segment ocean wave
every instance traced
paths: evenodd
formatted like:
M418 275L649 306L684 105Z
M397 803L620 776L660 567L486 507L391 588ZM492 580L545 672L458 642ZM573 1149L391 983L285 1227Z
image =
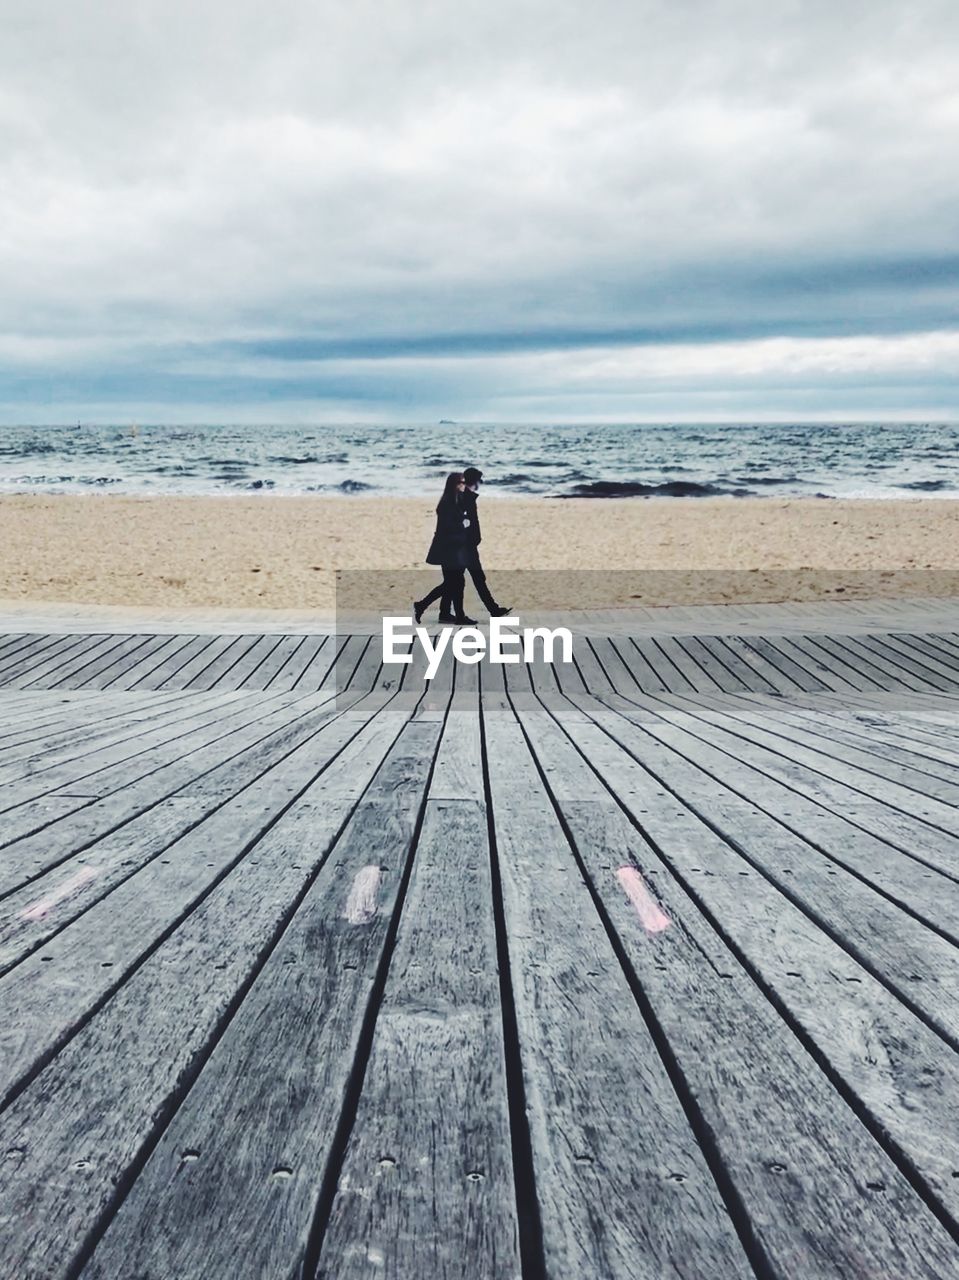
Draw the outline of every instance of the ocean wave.
M266 462L283 466L288 465L341 465L348 462L348 455L344 452L326 454L307 453L299 456L279 454L275 455L267 455Z
M536 478L523 473L508 473L504 475L492 477L488 483L492 487L526 487L530 485L536 485L540 483Z
M952 489L957 487L955 481L951 481L943 479L931 479L927 480L919 480L901 483L898 487L907 490L925 492L935 492Z
M669 481L658 484L646 484L641 482L599 481L576 484L569 490L558 495L563 498L678 497L704 497L725 496L740 497L753 496L753 490L742 488L726 488L715 484L686 481Z
M337 484L319 484L307 485L303 491L309 493L326 493L337 492L345 494L353 494L370 491L374 491L378 486L351 478L348 478Z

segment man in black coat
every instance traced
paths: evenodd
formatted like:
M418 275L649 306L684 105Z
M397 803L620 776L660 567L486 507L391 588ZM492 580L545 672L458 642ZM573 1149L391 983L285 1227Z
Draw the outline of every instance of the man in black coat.
M469 523L467 530L469 549L466 568L471 577L478 596L492 618L506 616L511 610L507 607L498 605L490 592L480 558L479 549L481 534L477 508L478 492L483 473L477 468L472 466L465 469L463 475L466 487L461 496Z

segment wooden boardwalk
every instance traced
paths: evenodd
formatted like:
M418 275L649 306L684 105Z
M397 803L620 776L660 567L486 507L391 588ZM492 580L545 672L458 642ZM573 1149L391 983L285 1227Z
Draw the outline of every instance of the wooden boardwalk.
M740 1280L941 1280L959 1276L959 630L792 627L764 631L757 623L725 634L617 629L576 638L574 666L490 667L382 667L378 639L367 635L22 632L0 635L0 1268L9 1280L373 1280Z

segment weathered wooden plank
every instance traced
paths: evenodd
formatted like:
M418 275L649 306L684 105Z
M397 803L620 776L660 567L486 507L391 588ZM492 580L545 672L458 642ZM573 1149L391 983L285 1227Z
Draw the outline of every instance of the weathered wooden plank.
M251 635L240 635L233 638L233 643L223 650L204 670L193 677L183 687L191 689L211 689L218 688L220 681L226 678L233 669L258 642L259 637Z
M695 703L723 716L732 726L755 727L788 742L797 742L839 761L928 796L936 797L953 807L959 796L959 783L955 772L947 767L938 773L932 762L910 761L900 758L902 753L894 746L887 746L877 734L867 737L844 731L834 724L823 724L821 719L812 721L790 714L788 706L778 699L775 707L743 703L732 705L721 700L718 695L694 695Z
M399 680L387 680L385 684L380 684L380 676L383 668L381 644L378 637L368 637L367 642L353 671L345 690L363 695L372 691L374 687L392 689L398 688Z
M914 1253L930 1229L938 1261L923 1256L928 1275L955 1261L954 1244L889 1156L870 1136L816 1062L802 1047L698 906L698 879L686 867L690 860L720 866L731 891L723 895L721 922L725 934L730 894L741 894L741 878L724 862L713 833L685 814L654 777L643 778L632 763L606 780L650 823L655 846L646 842L568 743L556 740L558 728L535 717L523 718L537 754L544 751L556 775L565 775L562 792L553 792L593 887L619 937L652 1016L691 1094L760 1247L766 1275L843 1278L866 1267L911 1277ZM930 1038L940 1058L950 1052Z
M33 635L24 633L13 633L11 634L0 634L0 660L4 660L8 654L10 654L20 647L30 642L35 638Z
M933 659L954 674L959 668L959 648L953 639L941 634L908 632L896 634L896 638L914 651L922 655L925 660Z
M709 731L722 733L727 743L733 737L738 752L759 747L763 752L763 768L774 776L787 778L805 793L819 796L841 811L884 824L886 830L896 829L913 833L920 848L955 848L955 838L959 833L959 819L954 806L874 770L866 770L851 762L852 749L836 746L832 752L825 751L822 746L807 745L798 732L783 737L756 726L743 724L724 713L715 713L688 702L688 712L711 726ZM895 766L882 766L887 775L896 773Z
M148 719L157 713L156 697L149 695L133 695L118 704L115 699L106 698L99 700L96 708L71 706L62 695L54 693L34 701L25 720L7 725L8 732L0 734L0 758L4 763L46 752L48 744L53 749L74 743L79 747L85 739L95 738L99 732L112 733L125 723L134 724L140 719ZM166 706L171 708L178 704L171 697Z
M327 660L312 665L297 682L297 689L320 690L328 690L338 694L348 693L353 675L363 655L369 646L371 637L364 635L351 635L346 637L334 655L323 655Z
M517 724L492 718L485 723L496 844L511 975L546 1271L551 1276L604 1276L603 1280L752 1275L725 1205L584 884Z
M367 1020L378 1004L399 895L414 841L417 804L380 803L375 798L359 806L259 967L257 977L167 1129L83 1274L84 1280L115 1275L120 1264L140 1275L198 1277L230 1272L240 1254L250 1275L300 1275L326 1170L336 1156L337 1128ZM313 805L286 819L257 846L257 858L281 865L309 830L316 810ZM379 869L375 911L363 920L347 909L357 876L372 865ZM422 794L440 725L420 723L403 731L417 740L418 788ZM58 1237L44 1224L42 1241L31 1247L30 1256L49 1251ZM73 1203L69 1217L58 1203L59 1232L81 1206ZM87 1112L86 1123L102 1131L102 1119ZM101 1198L113 1191L105 1177L100 1182ZM113 1163L116 1143L101 1143ZM408 781L409 752L404 752L403 774ZM176 1030L166 1017L165 1040ZM183 1151L197 1152L185 1163Z
M739 684L741 691L754 691L777 692L781 690L783 683L781 675L773 668L758 654L744 645L736 643L736 637L722 637L700 636L695 638L699 645L710 653L729 673L731 685Z
M251 672L245 682L245 688L252 690L266 690L270 685L271 681L275 679L306 639L302 634L280 636L278 643L255 671Z
M287 689L318 690L325 675L343 642L343 638L321 635L308 635L269 685L270 693Z
M167 646L156 652L150 662L144 662L143 666L123 673L112 682L110 687L119 690L176 691L176 675L190 662L207 647L210 637L205 635L168 636Z
M207 635L200 638L206 642L181 666L164 681L150 686L158 688L179 690L193 688L193 681L202 678L207 669L242 638L235 635Z
M902 657L891 653L882 643L882 638L872 635L835 637L846 649L881 673L884 684L890 688L906 688L918 691L933 690L944 692L955 692L956 688L954 681L940 677L928 669L924 669Z
M956 722L955 700L943 695L917 694L900 691L894 694L875 691L854 694L846 693L829 695L828 703L846 709L852 714L860 714L868 720L877 716L887 721L893 716L897 724L905 726L929 740L954 739ZM800 701L798 695L793 701ZM819 704L817 699L811 705Z
M620 694L634 694L639 691L637 683L632 671L624 661L618 648L609 637L593 637L588 641L608 678L613 689ZM587 643L584 637L580 643ZM569 692L577 692L571 688Z
M836 706L822 702L811 705L790 700L788 704L780 702L779 713L785 723L792 722L849 740L875 753L886 754L942 777L955 777L954 770L959 767L959 731L954 735L955 750L946 749L948 739L942 735L931 735L904 721L886 719L859 706Z
M585 637L580 637L578 643L574 644L574 661L578 669L585 688L592 693L612 692L612 686L607 675L588 641ZM519 686L510 682L507 686L514 692Z
M165 716L137 725L133 733L122 735L112 742L90 744L80 753L63 752L65 758L8 783L0 796L0 810L7 813L20 808L41 797L58 791L85 798L107 795L118 788L130 785L172 759L181 759L195 742L204 744L227 709L241 715L249 711L250 702L238 694L238 701L204 706L194 709L189 706L175 708L172 716Z
M480 1275L511 1280L520 1273L485 804L481 800L483 785L477 696L457 691L443 732L408 891L355 1120L319 1255L317 1276L344 1279L383 1265L386 1274L465 1278Z
M943 650L925 642L925 638L917 636L907 636L891 633L881 636L883 645L890 653L944 677L956 688L959 677L959 655L947 655Z
M711 674L702 667L682 644L680 637L669 635L655 636L653 643L656 647L688 683L691 690L713 690L720 687Z
M906 676L899 678L900 673L892 673L877 660L846 642L853 638L839 635L815 635L807 638L810 645L819 649L842 670L843 677L859 688L867 690L881 690L890 691L899 689L915 691L926 687Z
M0 684L7 686L15 686L21 672L30 670L33 665L44 660L44 656L67 650L86 641L88 637L80 636L38 635L27 638L27 642L0 661Z
M842 692L863 691L875 688L874 683L862 676L851 662L850 655L845 655L846 660L842 661L815 642L820 638L798 634L776 636L775 643L777 648L816 678L829 690Z
M108 637L94 635L90 636L67 636L59 638L59 642L36 650L17 667L15 675L10 680L22 689L35 689L48 688L56 672L66 667L68 663L77 659L80 655L101 649L107 643Z
M118 776L114 789L103 796L60 793L44 796L4 815L0 853L0 892L15 887L68 857L87 844L127 822L243 750L270 731L273 716L287 716L283 706L277 713L272 704L235 710L228 704L226 714L180 742L173 754L165 747L159 760L153 759L133 781ZM222 695L232 701L236 695ZM299 714L294 706L291 715Z
M136 716L103 717L95 724L71 725L67 731L60 734L49 733L40 738L11 749L0 757L0 786L7 789L0 792L0 810L12 806L24 795L15 784L31 785L45 780L55 787L96 770L106 757L103 753L111 751L122 753L125 745L147 742L144 735L170 729L203 711L203 706L193 707L178 700L167 705L155 706ZM60 766L61 773L54 772Z
M31 687L53 689L77 689L82 688L88 670L96 663L107 655L115 656L130 638L122 635L108 635L99 638L98 643L73 654L61 665L40 680L29 682Z
M317 771L343 749L344 739L324 736L321 742L315 741L331 721L327 710L322 705L273 731L238 756L223 763L196 784L190 784L138 815L132 822L91 843L72 858L6 895L0 907L0 970L5 971L70 923L74 918L163 853L179 839L286 760L294 751L303 750ZM271 782L270 798L278 802L296 789L298 774L286 768L282 785ZM249 796L232 807L234 817L248 806ZM263 805L256 792L255 804Z
M100 690L111 675L122 671L125 667L138 660L144 650L149 651L162 642L163 637L140 634L118 636L119 643L109 646L93 655L90 660L72 674L66 682L66 687L93 691Z
M667 745L681 744L684 753L708 764L709 771L725 785L772 816L780 823L870 884L950 936L957 935L956 900L949 881L954 872L945 862L938 868L928 858L928 846L890 840L890 832L879 823L875 832L862 827L858 815L833 811L795 785L795 779L779 779L766 770L762 753L748 753L742 740L725 741L721 728L698 732L689 718L673 718L665 706L662 723L641 722L650 736ZM627 732L620 721L615 732ZM603 719L604 726L610 731L610 721Z
M104 690L125 673L147 662L151 656L168 645L170 637L162 635L141 635L127 636L123 645L83 672L82 688L95 691Z
M905 1002L916 1008L947 1037L959 1044L959 981L955 947L959 937L959 900L948 880L932 872L922 874L901 855L838 824L815 824L807 836L808 810L797 817L793 803L779 798L789 818L779 817L774 793L750 776L750 770L679 730L651 726L648 736L596 712L598 723L710 824L765 877L836 938ZM930 922L951 940L930 931ZM582 734L599 751L594 735Z
M660 648L652 637L633 637L631 643L643 666L637 668L633 663L629 664L635 675L640 688L644 692L674 689L690 689L694 687L688 677ZM625 641L620 649L626 655L627 649Z
M374 1274L514 1280L520 1273L506 1095L485 821L481 803L474 801L435 801L428 808L356 1115L319 1257L317 1277L340 1280ZM451 869L449 855L451 847L470 851Z
M684 649L712 683L722 692L738 692L753 687L742 681L725 660L725 655L716 652L709 642L713 638L691 635L676 638L676 643ZM709 687L708 682L700 687Z
M362 737L364 726L356 722L340 738L344 749L361 739L354 752L334 755L335 771L326 752L317 757L307 749L292 752L240 794L134 874L0 979L0 1099L14 1096L103 1002L133 973L144 958L174 931L235 866L250 846L265 834L285 808L328 771L319 792L332 807L339 800L350 800L365 785L363 770L355 768L360 754L381 761L393 738L374 732Z
M246 689L248 679L266 659L279 642L279 637L270 633L253 637L252 643L240 659L215 681L215 687L222 690L233 689Z
M67 661L70 656L101 643L104 637L93 635L83 635L77 636L63 635L38 638L32 645L20 650L18 655L6 665L1 678L12 688L23 688L27 686L30 678L35 672L41 673Z
M817 691L827 688L822 681L803 666L796 656L790 656L778 644L775 638L751 635L745 636L730 635L722 637L722 643L751 663L756 663L772 686L780 692L791 694L798 690Z

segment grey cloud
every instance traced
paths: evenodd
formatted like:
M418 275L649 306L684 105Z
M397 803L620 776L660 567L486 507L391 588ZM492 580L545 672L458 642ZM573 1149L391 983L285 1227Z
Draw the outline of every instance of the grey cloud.
M955 210L959 10L941 2L664 2L376 3L130 2L12 4L6 0L0 69L0 331L25 338L98 339L105 353L84 369L6 367L0 397L13 416L47 381L54 401L81 398L86 403L230 403L227 374L194 385L181 367L207 354L225 368L262 359L270 397L293 398L272 362L434 356L432 366L405 378L399 409L480 391L451 356L789 335L919 332L956 326ZM316 378L317 402L366 404L358 365L352 376ZM380 377L361 369L386 408L395 368Z

